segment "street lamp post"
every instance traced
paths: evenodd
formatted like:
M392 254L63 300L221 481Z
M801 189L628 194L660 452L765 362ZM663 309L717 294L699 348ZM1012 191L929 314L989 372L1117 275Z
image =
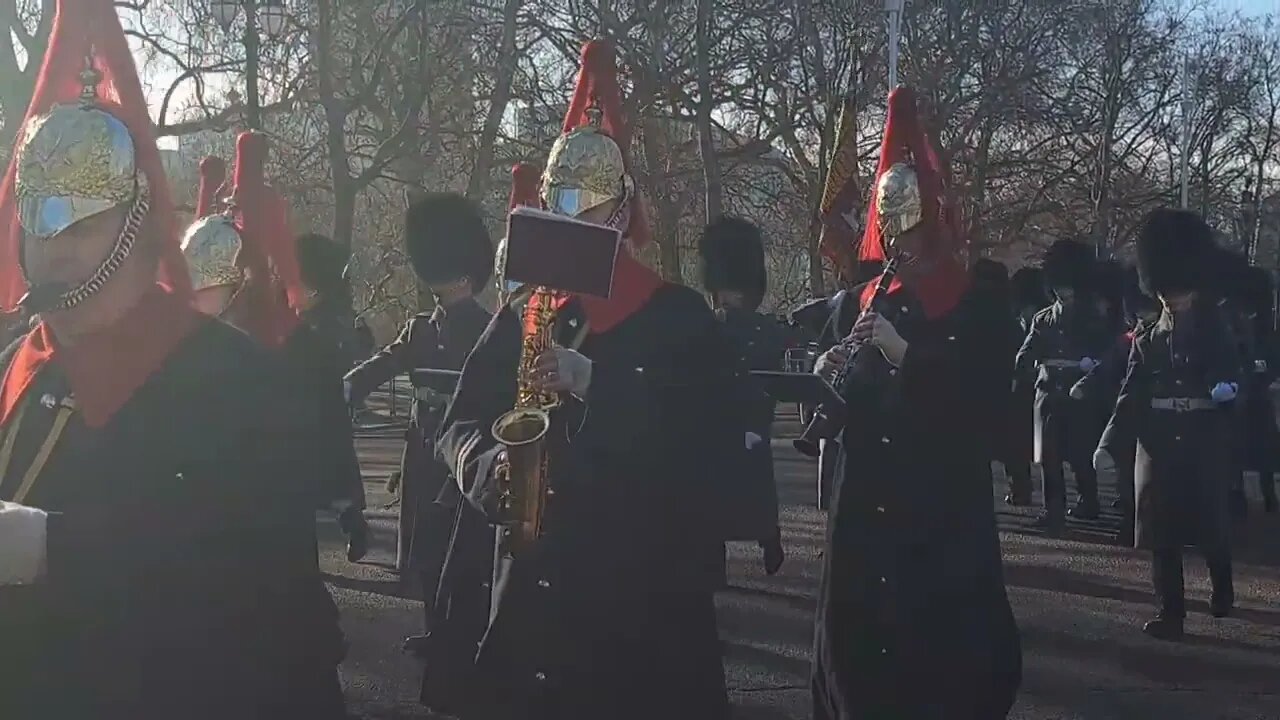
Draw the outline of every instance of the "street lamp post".
M259 56L261 45L260 31L271 37L276 37L284 30L286 18L283 0L210 0L210 10L215 20L225 33L229 31L243 9L245 19L242 41L245 52L246 97L244 119L249 129L261 129L261 106L259 88Z
M887 16L888 28L887 59L888 71L888 86L890 93L897 87L899 50L902 14L905 6L909 0L885 0L885 11Z
M1193 79L1194 67L1190 57L1186 57L1183 64L1181 82L1181 143L1180 176L1181 188L1180 205L1182 209L1187 209L1189 205L1189 165L1192 137L1192 119L1195 108L1194 85Z

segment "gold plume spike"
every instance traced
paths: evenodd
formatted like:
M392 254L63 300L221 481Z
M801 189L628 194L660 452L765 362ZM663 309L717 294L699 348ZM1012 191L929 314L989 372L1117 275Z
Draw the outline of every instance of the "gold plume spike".
M85 105L91 105L97 102L97 91L103 77L102 73L96 68L91 48L90 54L85 59L85 67L79 75L82 88L80 98L81 103Z

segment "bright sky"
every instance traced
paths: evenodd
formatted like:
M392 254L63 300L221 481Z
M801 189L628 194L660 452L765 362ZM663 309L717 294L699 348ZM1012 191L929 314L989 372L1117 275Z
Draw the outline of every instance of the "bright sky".
M1263 14L1280 11L1280 0L1211 0L1211 4L1227 9L1228 11L1237 9L1249 14Z
M1227 12L1238 10L1249 15L1260 15L1270 13L1280 14L1280 0L1207 0L1209 7ZM143 75L144 87L148 92L153 117L157 117L164 92L177 74L166 69L157 71L151 68L141 68ZM176 92L171 102L170 113L176 115L175 110L183 105L192 89L189 84ZM176 147L178 141L174 138L161 138L161 147Z

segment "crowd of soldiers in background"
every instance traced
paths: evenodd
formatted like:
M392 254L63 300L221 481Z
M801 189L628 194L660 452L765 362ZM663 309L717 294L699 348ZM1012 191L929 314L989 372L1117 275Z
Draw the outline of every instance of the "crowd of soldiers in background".
M1133 340L1143 326L1155 322L1161 314L1161 304L1140 286L1137 269L1115 260L1098 260L1091 245L1064 239L1053 244L1040 262L1013 270L997 260L982 258L971 264L975 286L983 293L992 315L1007 315L1007 365L992 370L1002 374L1001 384L1010 388L1005 425L990 428L992 469L1001 468L1007 484L1003 502L1015 508L1033 505L1033 466L1040 465L1043 482L1037 526L1054 535L1063 531L1068 517L1091 523L1108 519L1099 500L1098 474L1092 457L1115 405ZM1234 404L1239 431L1232 451L1231 515L1241 521L1249 512L1244 473L1255 472L1264 512L1275 513L1278 508L1274 476L1277 424L1270 386L1276 379L1275 286L1269 273L1232 250L1219 249L1214 266L1202 268L1207 282L1230 321L1248 381ZM1121 463L1115 469L1116 496L1110 508L1119 513L1119 524L1111 523L1118 540L1127 545L1132 538L1135 511L1132 466ZM830 300L820 297L779 319L802 332L817 334L830 317ZM1073 321L1052 329L1052 351L1033 353L1027 345L1037 315L1047 323L1063 305L1073 306ZM1076 490L1074 503L1068 509L1064 468L1069 468ZM866 269L867 278L875 275L879 267Z

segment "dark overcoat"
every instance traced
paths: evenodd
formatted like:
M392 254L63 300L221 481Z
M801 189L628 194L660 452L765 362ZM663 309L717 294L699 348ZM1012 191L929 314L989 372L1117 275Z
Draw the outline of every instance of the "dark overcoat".
M1069 390L1085 375L1078 363L1085 357L1103 361L1115 340L1115 334L1106 321L1085 305L1077 305L1069 308L1057 302L1035 315L1015 362L1015 379L1020 385L1034 378L1035 398L1035 428L1034 461L1044 464L1067 461L1089 463L1102 429L1103 401L1095 397L1076 400L1069 397Z
M312 492L295 464L317 442L314 427L296 411L282 364L243 334L215 320L205 318L102 428L86 426L74 412L25 502L49 511L47 579L33 586L0 589L0 717L58 720L101 718L213 720L344 717L336 667L344 651L335 608L318 571ZM18 425L8 471L0 481L0 497L10 498L52 428L55 412L42 399L68 397L68 386L55 362L42 369L25 395L25 417ZM0 365L7 368L17 344L0 357Z
M450 494L439 504L441 491L448 488L449 469L435 456L434 436L445 406L434 394L416 391L401 464L399 538L397 562L401 569L412 568L423 573L429 586L423 589L430 598L449 541L456 498ZM348 373L346 380L352 384L352 398L362 398L397 375L419 368L459 370L491 318L491 314L471 297L446 308L441 306L430 314L422 313L410 318L396 340Z
M746 376L744 385L749 389L747 428L762 438L762 442L746 452L743 471L736 492L725 498L729 525L725 536L726 540L766 540L774 536L778 527L778 497L771 442L773 421L777 403L766 391L762 382ZM786 350L799 342L799 333L769 316L757 312L729 309L723 313L723 330L738 358L738 366L746 375L756 370L783 371Z
M1215 404L1210 401L1210 390L1220 382L1240 382L1242 372L1237 345L1221 307L1206 301L1195 304L1187 316L1175 320L1168 313L1137 337L1130 354L1126 375L1112 416L1099 445L1120 463L1127 447L1136 444L1135 478L1136 504L1135 546L1148 549L1179 549L1190 543L1211 549L1230 546L1229 496L1232 470L1234 408L1231 403Z
M554 413L548 445L550 487L543 537L519 555L497 558L492 612L476 658L469 696L457 713L465 720L651 720L726 720L728 707L712 596L718 585L723 497L728 459L740 453L745 430L742 389L723 332L700 294L687 288L665 284L636 312L608 331L588 335L580 351L593 361L591 388L584 403L568 397ZM514 405L521 340L518 309L507 307L497 314L468 360L441 431L440 448L470 502L493 519L497 492L491 469L501 450L490 433L494 420ZM575 328L559 328L561 343Z
M855 720L883 718L990 720L1006 716L1021 681L1021 643L1006 594L990 481L982 437L995 420L991 398L1008 389L993 386L988 364L997 362L1002 332L970 297L943 316L929 319L905 289L886 297L909 348L900 369L858 384L848 397L850 416L842 437L848 460L833 490L817 615L813 683L815 720Z
M343 398L342 380L345 369L339 348L327 337L308 324L302 324L292 332L282 348L286 371L295 382L303 417L314 418L319 435L317 444L307 453L297 459L299 470L313 485L316 495L313 506L321 508L350 504L359 510L363 510L365 496L362 476L355 448L350 416Z

